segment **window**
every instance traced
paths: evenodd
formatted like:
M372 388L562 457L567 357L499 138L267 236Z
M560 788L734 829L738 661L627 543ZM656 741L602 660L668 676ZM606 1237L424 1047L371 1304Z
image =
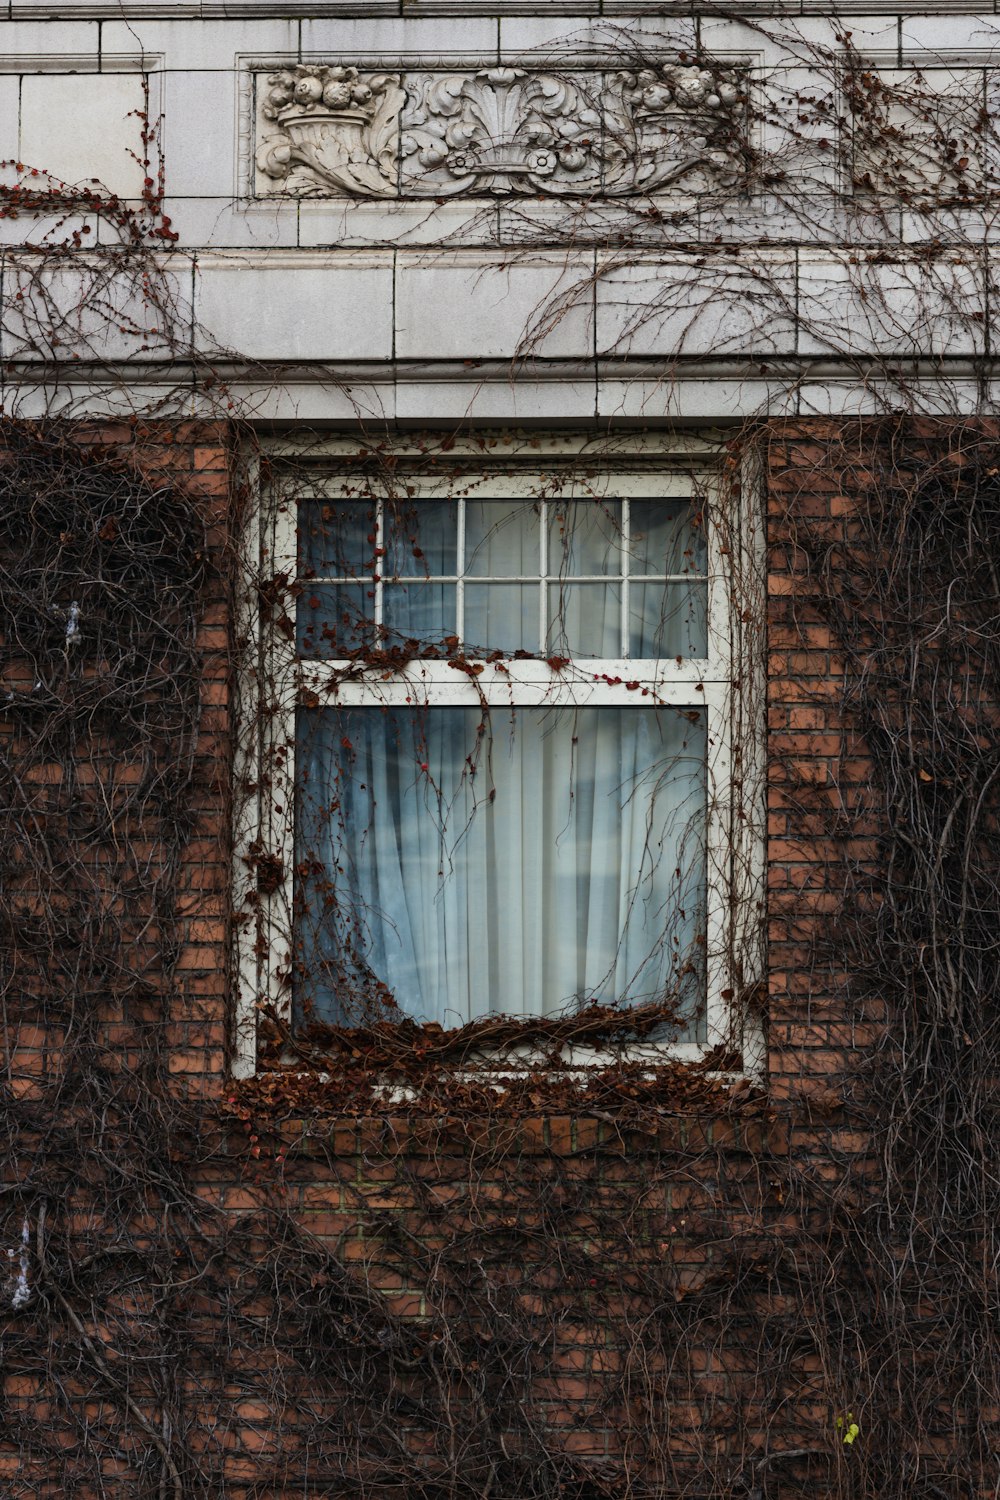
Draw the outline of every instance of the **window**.
M660 1006L671 1053L692 1057L732 1036L733 949L731 553L716 506L718 459L702 444L667 453L655 439L633 440L612 457L592 453L581 439L505 438L464 445L419 441L380 451L339 443L309 464L272 458L259 535L258 742L252 747L253 825L243 829L240 858L247 887L241 978L246 1021L263 998L294 1028L359 1025L403 1016L452 1028L496 1012L536 1018L587 1005Z

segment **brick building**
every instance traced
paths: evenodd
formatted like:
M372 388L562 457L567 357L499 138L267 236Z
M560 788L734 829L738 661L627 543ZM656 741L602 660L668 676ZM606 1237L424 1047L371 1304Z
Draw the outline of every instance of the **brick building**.
M440 0L354 5L67 3L59 18L12 0L0 73L3 403L0 636L3 640L5 1247L0 1473L11 1496L452 1497L968 1496L996 1492L998 1427L995 938L998 451L993 371L996 31L991 8L911 13L814 7L558 6L549 18Z

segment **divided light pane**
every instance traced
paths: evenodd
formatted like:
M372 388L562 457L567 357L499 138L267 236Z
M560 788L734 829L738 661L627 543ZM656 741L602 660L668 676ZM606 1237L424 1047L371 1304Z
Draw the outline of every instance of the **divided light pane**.
M525 652L592 658L704 657L707 653L707 548L699 507L694 499L571 500L517 501L486 497L455 500L301 502L299 509L299 575L303 588L297 607L297 643L303 655L331 659L377 638L377 626L392 638L436 644L454 635L475 651Z

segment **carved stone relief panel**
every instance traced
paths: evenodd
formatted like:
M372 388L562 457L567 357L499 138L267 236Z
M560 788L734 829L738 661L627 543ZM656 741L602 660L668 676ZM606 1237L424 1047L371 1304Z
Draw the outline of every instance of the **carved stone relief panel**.
M662 191L694 192L738 186L745 176L747 145L747 70L715 64L667 62L637 72L579 71L556 72L510 67L370 72L334 62L292 66L256 75L256 191L258 195L413 199L481 195L619 196Z

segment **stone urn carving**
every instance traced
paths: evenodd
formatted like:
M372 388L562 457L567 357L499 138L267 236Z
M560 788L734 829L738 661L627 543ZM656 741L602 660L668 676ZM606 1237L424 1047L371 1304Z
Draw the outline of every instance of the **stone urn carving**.
M278 133L266 137L257 149L256 162L261 174L281 182L284 191L301 196L329 195L331 191L353 196L388 197L397 194L398 121L404 98L397 74L373 74L361 79L356 68L332 65L302 65L270 74L261 103L261 116L279 126Z
M609 113L609 135L622 146L621 156L632 159L630 169L617 184L610 174L605 187L611 193L658 190L683 182L701 181L701 185L730 187L739 181L745 168L747 81L745 70L712 64L712 66L668 64L616 76L624 108L618 121Z

